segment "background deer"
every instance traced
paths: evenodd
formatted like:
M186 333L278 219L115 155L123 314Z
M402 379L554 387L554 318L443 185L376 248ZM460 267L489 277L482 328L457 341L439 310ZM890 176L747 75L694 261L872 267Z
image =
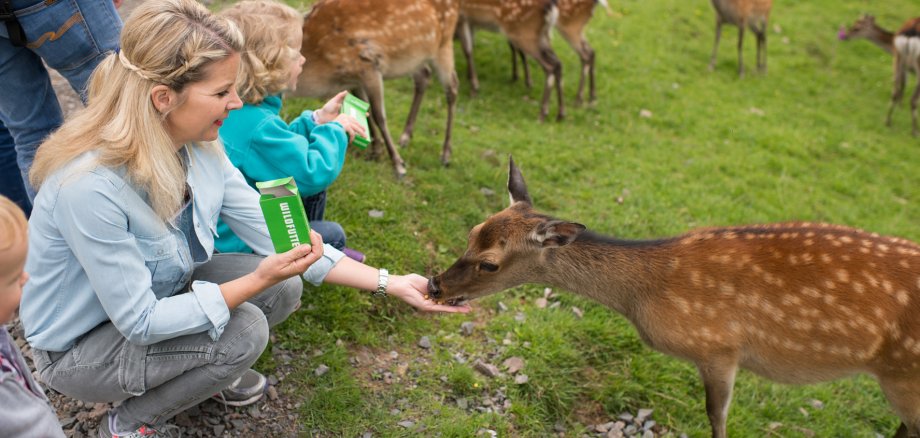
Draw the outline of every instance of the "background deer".
M760 72L765 73L767 68L766 55L766 35L769 16L772 5L772 0L712 0L712 4L716 12L716 18L715 41L709 67L710 71L714 70L722 26L725 22L737 26L739 30L737 50L738 50L738 67L739 77L743 77L744 73L743 60L743 39L745 28L749 28L757 37L757 65Z
M597 301L621 313L633 323L642 339L652 348L696 364L706 392L706 407L714 437L726 437L726 421L736 372L739 366L779 382L799 384L823 381L861 372L874 375L902 422L896 436L920 437L920 302L920 246L910 241L828 224L788 223L694 230L679 237L642 241L620 240L587 231L584 225L549 217L534 210L523 177L511 161L508 184L512 205L471 229L466 252L447 270L429 281L429 297L453 304L527 283L542 283L571 291Z
M580 79L575 99L575 105L581 104L586 76L589 84L589 102L595 102L596 96L594 78L595 52L585 37L585 29L593 14L596 4L600 4L609 11L607 0L555 0L559 12L555 27L566 41L578 55L581 63ZM516 80L518 76L517 71L516 53L521 57L524 77L526 85L530 88L531 82L528 65L524 53L519 51L512 45L512 81Z
M461 15L458 32L463 50L467 60L469 78L473 92L478 91L479 86L472 55L473 47L473 28L481 28L500 32L508 38L509 44L535 59L545 71L546 76L539 118L542 122L547 116L551 91L555 86L558 105L557 121L564 119L564 107L562 91L562 65L552 48L550 41L550 34L558 14L554 0L461 0L460 5Z
M432 67L446 91L448 112L441 161L447 165L451 154L451 132L458 87L458 82L454 67L453 39L459 12L458 0L319 0L307 15L304 23L302 53L306 60L295 95L307 97L324 97L345 89L355 90L357 94L371 104L371 115L380 133L374 135L375 150L380 137L385 143L397 176L403 176L406 172L404 163L395 147L387 126L384 102L384 79L413 75L415 90L412 107L399 143L406 145L411 137L416 116L431 73L428 67Z
M894 55L894 86L886 120L886 126L891 126L892 113L903 97L908 71L920 72L920 17L908 20L895 34L876 25L874 17L870 15L865 15L859 19L847 30L841 29L839 36L841 40L847 40L853 38L865 38L890 53ZM913 136L918 136L917 108L920 97L920 74L917 74L917 86L911 99L912 131Z

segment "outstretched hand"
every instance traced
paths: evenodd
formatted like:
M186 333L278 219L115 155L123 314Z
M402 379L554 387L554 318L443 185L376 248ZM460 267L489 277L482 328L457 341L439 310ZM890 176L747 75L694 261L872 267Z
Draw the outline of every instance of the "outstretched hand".
M388 294L392 295L397 297L419 310L427 312L466 313L471 311L470 307L466 305L460 306L453 306L437 304L432 300L426 299L428 281L426 278L416 274L411 274L403 276L394 276L390 277L390 283L387 289Z
M310 244L303 244L283 253L271 255L262 260L256 269L255 274L271 284L275 284L286 279L294 276L303 274L307 269L323 255L323 244L322 237L312 229L310 232Z

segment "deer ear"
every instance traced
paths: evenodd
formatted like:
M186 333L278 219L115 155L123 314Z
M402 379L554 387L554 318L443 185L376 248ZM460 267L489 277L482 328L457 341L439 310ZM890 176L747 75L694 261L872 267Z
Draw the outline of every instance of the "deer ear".
M533 236L534 240L539 243L545 248L559 247L567 245L576 239L586 228L584 225L577 223L553 220L540 223L534 231Z
M529 205L533 205L527 190L526 184L520 171L515 164L512 157L509 154L509 173L508 188L512 205L516 202L524 202Z

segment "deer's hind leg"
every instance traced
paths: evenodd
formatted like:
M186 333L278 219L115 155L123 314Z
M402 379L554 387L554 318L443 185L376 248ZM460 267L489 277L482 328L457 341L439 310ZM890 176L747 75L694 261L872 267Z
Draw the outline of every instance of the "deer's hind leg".
M706 398L706 408L711 425L713 438L727 438L726 421L731 400L734 382L737 369L737 358L731 355L727 358L704 362L700 362L696 364L704 385ZM716 354L710 357L717 357Z
M386 147L389 154L397 177L402 179L406 174L406 170L404 162L396 148L387 126L384 102L384 89L383 78L379 71L369 71L362 78L362 87L363 91L368 97L371 108L371 114L373 119L380 131L382 139Z
M432 65L439 80L445 90L447 109L447 116L444 141L442 148L441 161L444 166L449 164L452 153L451 136L452 138L452 128L458 94L459 82L455 69L453 47L453 41L449 40L439 48L437 57Z
M894 110L897 105L899 105L903 96L906 80L906 65L903 64L899 56L896 54L894 58L894 84L888 112L886 119L886 126L891 126L892 116Z
M920 438L920 376L909 376L894 378L879 377L879 383L886 397L894 410L903 422L894 436L898 438Z

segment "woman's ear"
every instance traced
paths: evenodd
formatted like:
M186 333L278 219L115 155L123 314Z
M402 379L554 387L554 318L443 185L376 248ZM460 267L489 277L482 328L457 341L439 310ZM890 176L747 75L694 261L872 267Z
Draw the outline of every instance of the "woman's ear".
M159 113L164 114L174 107L178 99L176 93L167 86L162 84L154 86L151 90L151 101Z

